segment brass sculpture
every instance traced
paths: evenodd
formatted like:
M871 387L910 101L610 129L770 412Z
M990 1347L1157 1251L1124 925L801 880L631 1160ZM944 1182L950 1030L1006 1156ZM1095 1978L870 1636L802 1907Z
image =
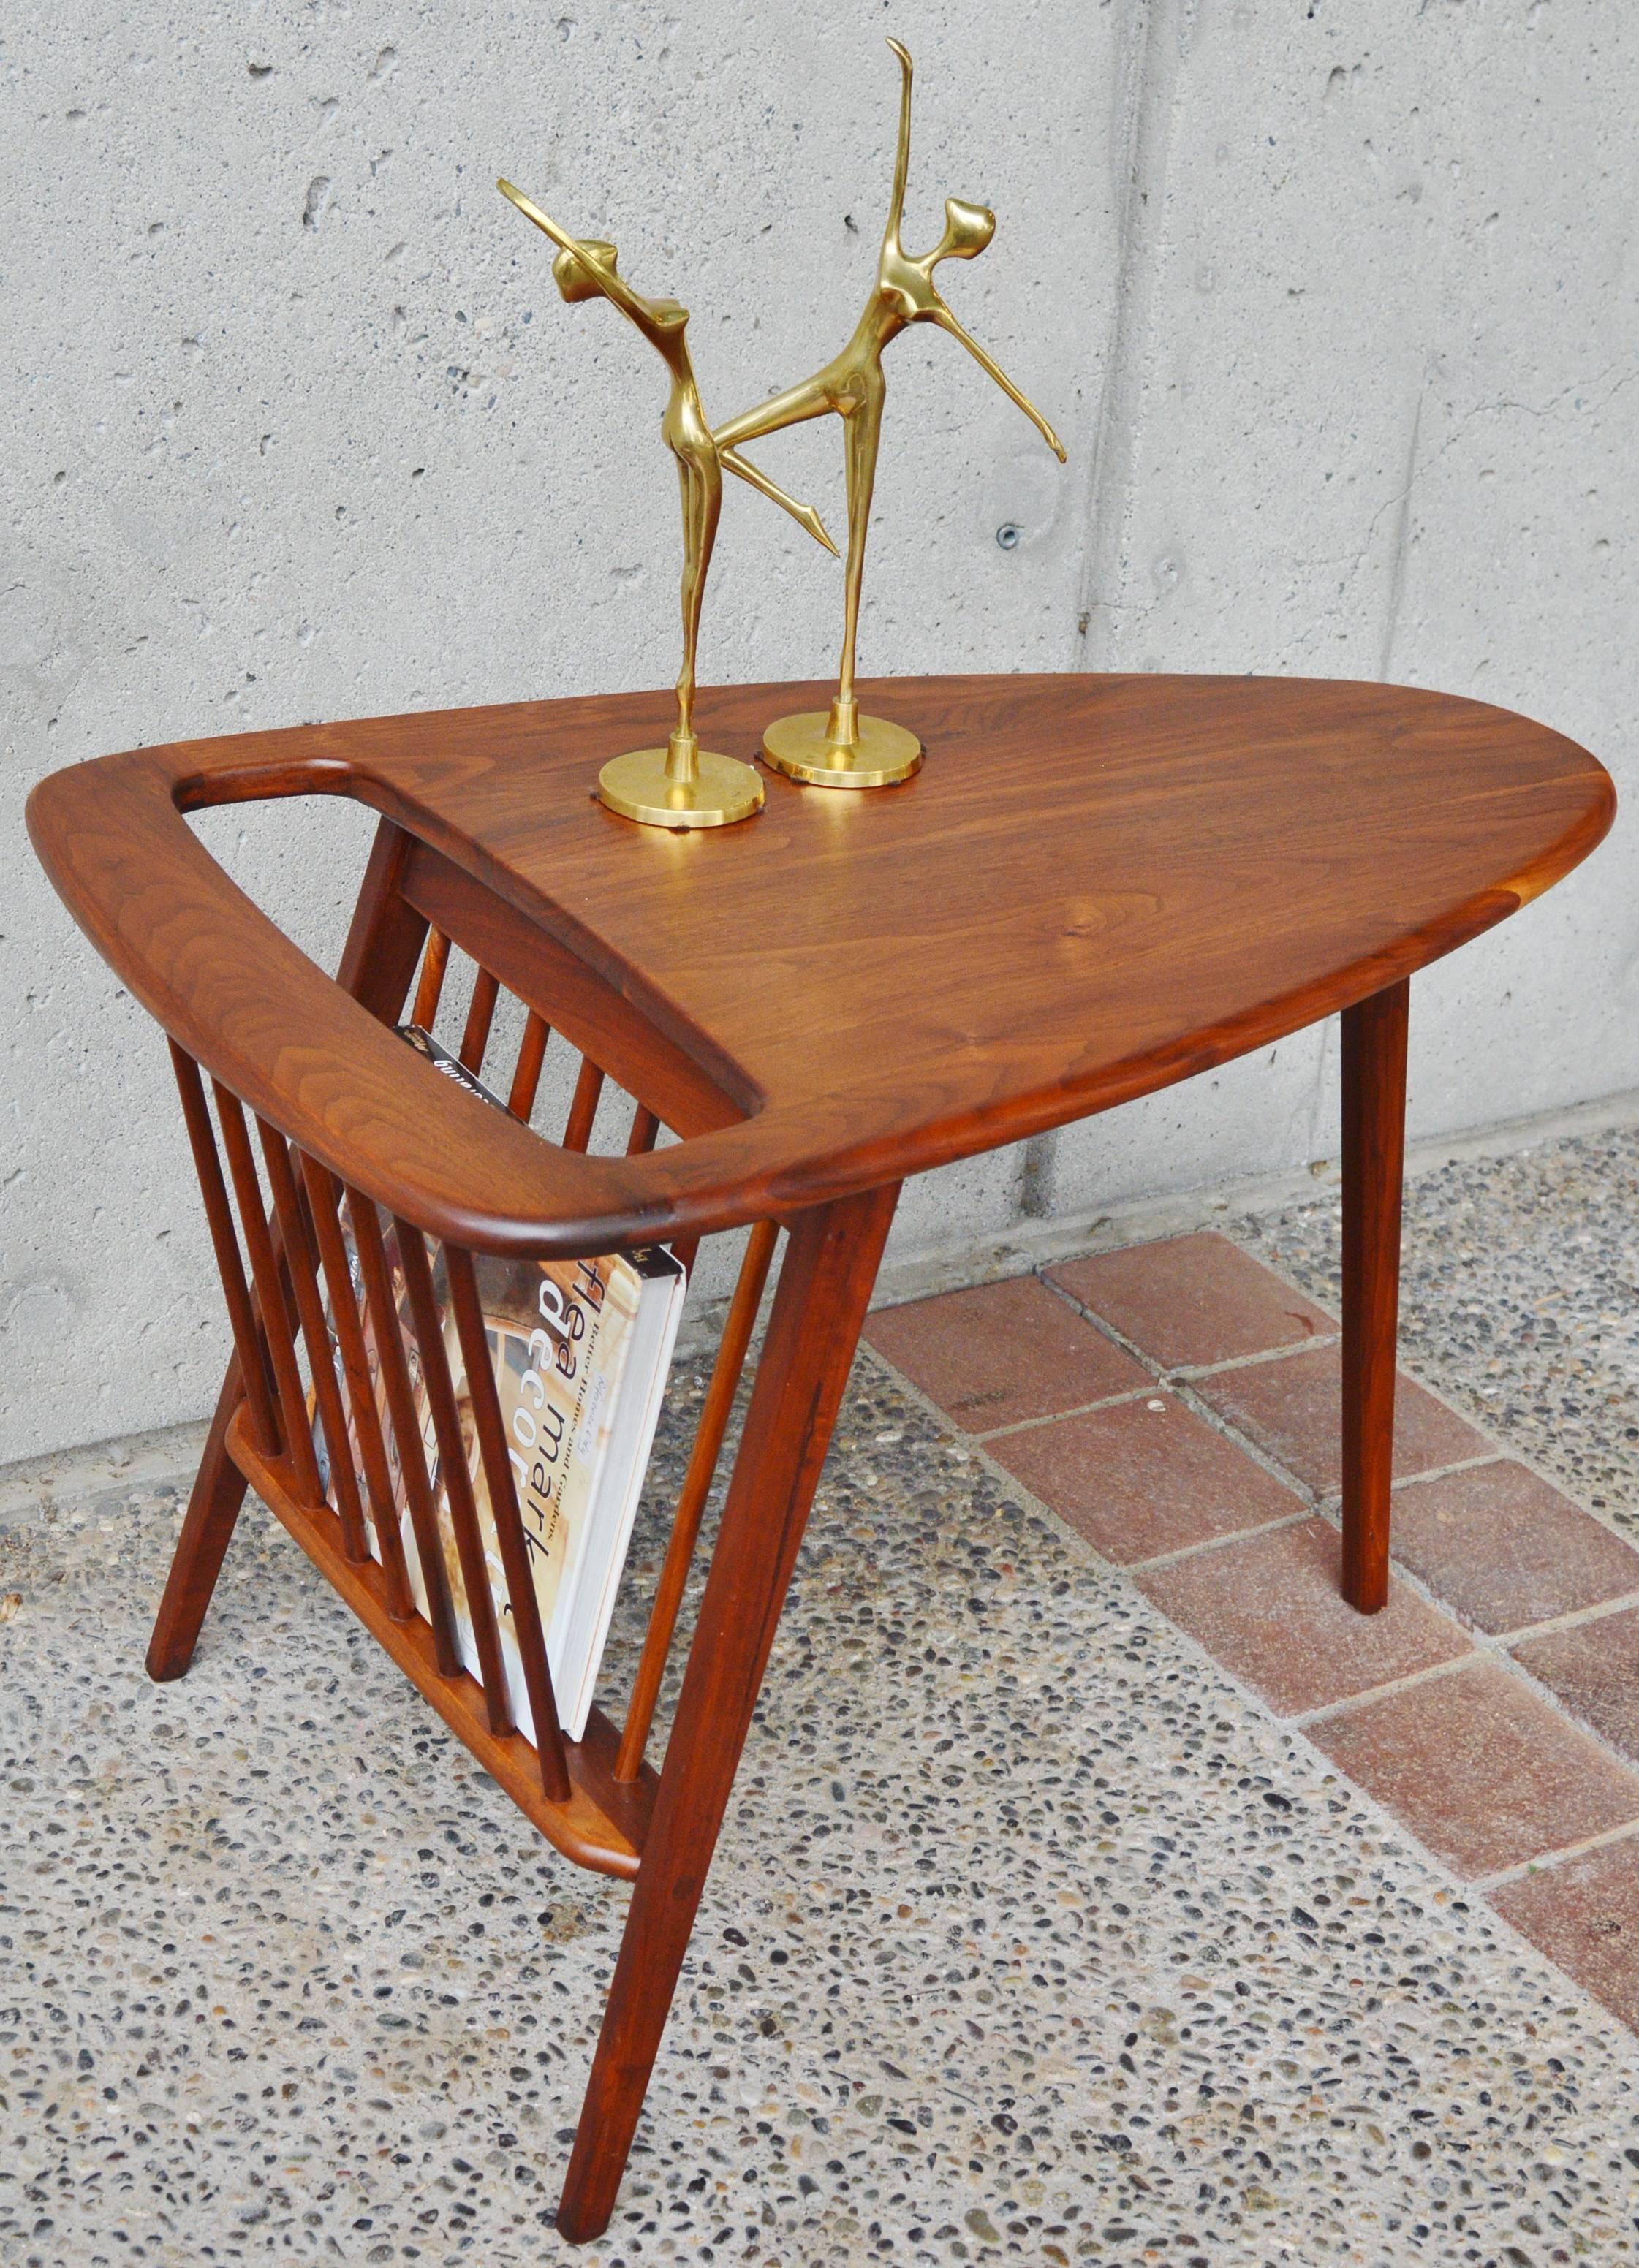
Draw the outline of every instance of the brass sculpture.
M1007 395L1032 420L1062 463L1066 450L1050 424L959 323L933 283L934 269L942 260L975 258L991 242L996 223L991 210L948 197L943 234L932 250L918 260L906 254L899 239L909 160L912 64L903 44L889 40L902 72L901 109L891 197L875 282L854 332L841 353L810 378L718 427L713 437L721 450L830 412L843 419L848 524L843 648L838 691L829 712L802 712L776 719L764 733L764 755L775 769L808 784L856 788L891 784L908 777L922 762L921 744L912 733L887 720L859 714L854 692L856 636L867 535L886 392L882 360L884 349L909 323L932 320L958 341Z
M792 498L730 446L717 442L705 419L686 340L688 311L675 300L642 298L618 273L615 245L572 239L505 178L497 188L559 247L552 270L561 298L572 303L602 295L618 309L659 351L671 373L671 391L661 424L661 436L677 460L683 519L684 560L681 588L684 653L676 685L677 718L666 747L635 750L610 760L600 772L597 796L609 809L639 822L677 829L725 825L751 816L764 803L763 783L753 767L698 747L693 722L698 637L705 588L720 511L723 467L791 513L804 529L834 555L836 549L816 512Z

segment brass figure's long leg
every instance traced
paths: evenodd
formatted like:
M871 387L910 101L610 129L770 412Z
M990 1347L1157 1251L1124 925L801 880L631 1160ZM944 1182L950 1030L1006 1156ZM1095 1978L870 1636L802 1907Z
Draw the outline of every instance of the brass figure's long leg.
M678 469L683 528L684 558L680 590L683 641L683 659L677 682L677 739L692 744L698 639L705 583L720 512L721 484L714 466L711 475L693 460L679 459Z
M790 497L749 460L731 446L720 449L720 461L722 467L771 501L786 510L800 526L835 557L837 549L816 509Z
M858 717L854 689L858 623L869 521L886 391L878 372L876 384L867 390L864 399L844 420L848 523L848 541L845 573L845 622L838 691L833 706L830 737L844 744L858 739Z

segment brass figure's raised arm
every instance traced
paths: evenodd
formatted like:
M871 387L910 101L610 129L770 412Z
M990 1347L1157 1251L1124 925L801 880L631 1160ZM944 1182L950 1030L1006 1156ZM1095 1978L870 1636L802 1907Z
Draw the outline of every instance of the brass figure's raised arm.
M1008 397L1031 419L1062 462L1066 451L1051 425L956 319L933 282L934 269L944 259L973 259L991 242L996 222L988 210L948 197L943 233L930 252L917 259L907 254L899 239L909 162L912 65L904 46L890 39L903 77L894 181L875 284L853 334L839 354L816 374L716 428L714 438L722 449L828 413L843 420L848 519L844 632L838 688L829 713L810 712L777 719L764 733L764 755L777 769L810 784L858 787L890 784L909 777L921 762L920 742L904 727L859 713L854 694L856 637L867 536L886 391L882 359L885 347L910 323L931 320L957 340Z
M676 721L665 749L637 750L610 760L600 773L598 794L609 808L645 823L683 828L726 824L751 815L763 804L763 784L753 767L699 748L694 728L697 651L703 597L720 512L723 466L787 511L809 534L834 554L835 547L815 511L794 500L729 446L719 446L705 421L686 340L689 313L676 299L643 298L618 274L616 247L609 242L576 240L505 178L497 187L559 247L551 270L561 297L571 303L602 296L620 311L661 354L671 375L671 389L661 423L661 436L677 460L684 552L681 589L683 652L676 688Z

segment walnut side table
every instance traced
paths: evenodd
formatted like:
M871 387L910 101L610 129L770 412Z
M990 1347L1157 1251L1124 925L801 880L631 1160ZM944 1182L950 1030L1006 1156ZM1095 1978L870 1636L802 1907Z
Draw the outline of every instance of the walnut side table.
M147 1657L159 1680L185 1672L248 1483L527 1816L570 1859L635 1884L557 2218L572 2241L597 2235L609 2219L903 1177L1108 1109L1342 1012L1344 1592L1368 1613L1386 1597L1408 978L1556 882L1600 841L1615 809L1609 777L1584 750L1518 716L1470 701L1376 685L1251 679L1036 675L884 681L861 691L924 736L930 760L903 788L852 795L770 778L761 819L689 836L630 827L588 796L606 757L665 735L669 694L562 701L299 728L136 751L59 771L33 792L28 822L41 859L81 928L168 1035L235 1345ZM469 1256L576 1256L665 1239L690 1258L700 1237L756 1224L709 1389L624 1725L595 1710L580 1743L559 1734ZM388 1441L371 1393L364 1327L391 1317L377 1206L395 1220L481 1659L493 1660L495 1618L432 1296L426 1238L441 1242L541 1746L511 1724L499 1677L469 1678L454 1656L446 1578L416 1613L391 1515ZM353 797L380 816L339 971L327 977L226 878L182 816L216 803L318 793ZM779 1226L789 1240L661 1769L643 1754L703 1507ZM501 986L529 1011L504 1116L439 1076L392 1034L410 997L429 1021L453 946L478 967L461 1056L481 1066ZM701 738L749 757L770 716L823 703L824 688L788 684L702 693ZM383 1384L418 1538L435 1518L406 1367L388 1359ZM528 1128L550 1027L582 1055L562 1143ZM606 1079L634 1099L625 1155L587 1154ZM346 1419L351 1407L386 1565L368 1557ZM331 1451L332 1494L322 1493L306 1412L310 1385ZM358 1245L364 1314L349 1277L342 1207ZM339 1367L322 1320L325 1292L335 1304Z

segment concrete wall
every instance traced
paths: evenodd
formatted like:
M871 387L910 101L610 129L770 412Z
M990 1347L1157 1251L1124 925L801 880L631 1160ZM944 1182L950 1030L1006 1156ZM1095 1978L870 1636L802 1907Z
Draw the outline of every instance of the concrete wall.
M1067 436L1067 472L949 340L915 333L898 342L861 645L864 668L1145 666L1395 677L1522 706L1591 744L1622 777L1631 762L1636 308L1631 256L1639 19L1618 0L946 0L816 9L732 0L545 0L544 6L328 0L177 11L149 1L18 4L0 22L0 884L5 1119L0 1167L0 1460L196 1414L212 1395L225 1335L159 1038L69 926L24 846L21 800L43 770L131 743L345 715L665 682L675 666L676 515L653 364L607 312L558 304L543 246L489 186L504 169L585 232L613 235L639 285L685 298L707 409L721 416L802 371L847 332L870 274L890 166L897 77L880 35L897 31L919 66L908 235L932 236L947 192L994 204L1001 227L984 261L946 276L958 311ZM1639 1085L1632 841L1626 822L1587 873L1417 987L1413 1112L1425 1135ZM914 1186L896 1233L901 1258L1015 1222L1295 1165L1334 1147L1335 1039L1321 1031L1107 1120ZM837 635L837 571L764 504L728 497L702 656L709 677L823 673ZM203 831L252 891L316 954L333 954L365 842L355 814L289 806L213 814ZM841 486L832 427L763 445L764 461L835 512Z

